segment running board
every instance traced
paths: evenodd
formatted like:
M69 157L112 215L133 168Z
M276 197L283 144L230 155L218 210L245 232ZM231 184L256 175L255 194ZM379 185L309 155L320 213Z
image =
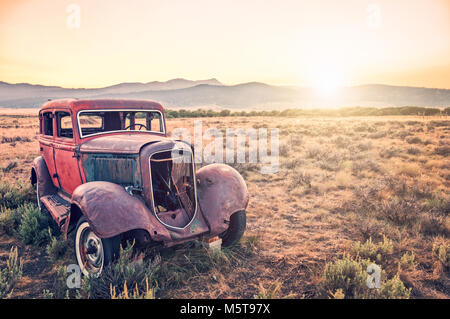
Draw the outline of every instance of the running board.
M41 201L48 210L51 215L60 228L62 226L70 211L70 203L57 194L42 196Z

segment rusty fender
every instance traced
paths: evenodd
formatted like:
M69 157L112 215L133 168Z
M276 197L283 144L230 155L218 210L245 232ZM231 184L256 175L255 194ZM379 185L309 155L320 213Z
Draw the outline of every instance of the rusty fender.
M31 183L33 184L38 183L39 190L39 194L41 197L46 195L55 194L57 191L56 187L54 186L47 167L45 161L42 156L34 158L32 165ZM35 174L33 176L33 169Z
M198 196L200 207L211 229L210 234L213 236L220 234L226 230L232 214L238 211L245 210L248 204L249 196L246 184L241 175L233 168L224 164L210 164L199 169L196 174L198 183Z
M99 181L95 181L80 185L74 191L72 195L72 204L77 205L87 219L95 234L101 238L105 238L112 237L131 230L140 229L146 230L154 241L163 241L170 240L170 235L166 228L158 222L151 212L140 199L127 193L124 188L114 183Z

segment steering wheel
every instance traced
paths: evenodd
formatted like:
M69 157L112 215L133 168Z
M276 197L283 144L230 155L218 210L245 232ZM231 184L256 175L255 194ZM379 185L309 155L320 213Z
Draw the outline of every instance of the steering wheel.
M134 124L135 126L138 125L140 126L139 131L143 128L145 128L145 130L148 130L147 126L143 124L137 123ZM128 126L123 129L126 130L132 126L131 124L129 125Z

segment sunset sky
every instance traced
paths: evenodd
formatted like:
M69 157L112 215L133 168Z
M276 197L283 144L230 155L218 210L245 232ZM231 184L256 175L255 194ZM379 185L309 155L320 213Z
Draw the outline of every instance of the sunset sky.
M0 80L13 83L23 82L70 87L99 87L125 82L163 81L174 78L201 79L216 78L226 84L257 81L278 85L291 85L320 87L325 90L340 86L379 83L383 84L450 88L450 0L342 0L300 1L268 0L262 1L162 0L0 0Z

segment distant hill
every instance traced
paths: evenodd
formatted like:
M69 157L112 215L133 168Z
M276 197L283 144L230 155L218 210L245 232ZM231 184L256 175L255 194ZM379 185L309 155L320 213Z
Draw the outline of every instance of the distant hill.
M73 89L54 86L33 85L25 83L13 84L0 81L0 107L39 107L49 99L66 98L119 98L148 99L157 101L168 107L201 107L205 106L235 109L247 109L306 108L356 106L388 107L403 106L438 107L450 107L450 90L442 89L382 85L376 84L347 87L341 89L338 97L327 99L319 96L315 90L308 88L274 86L257 82L252 82L229 86L223 84L216 79L194 81L183 79L175 79L164 82L155 81L146 83L123 83L102 88L88 89L79 88Z

